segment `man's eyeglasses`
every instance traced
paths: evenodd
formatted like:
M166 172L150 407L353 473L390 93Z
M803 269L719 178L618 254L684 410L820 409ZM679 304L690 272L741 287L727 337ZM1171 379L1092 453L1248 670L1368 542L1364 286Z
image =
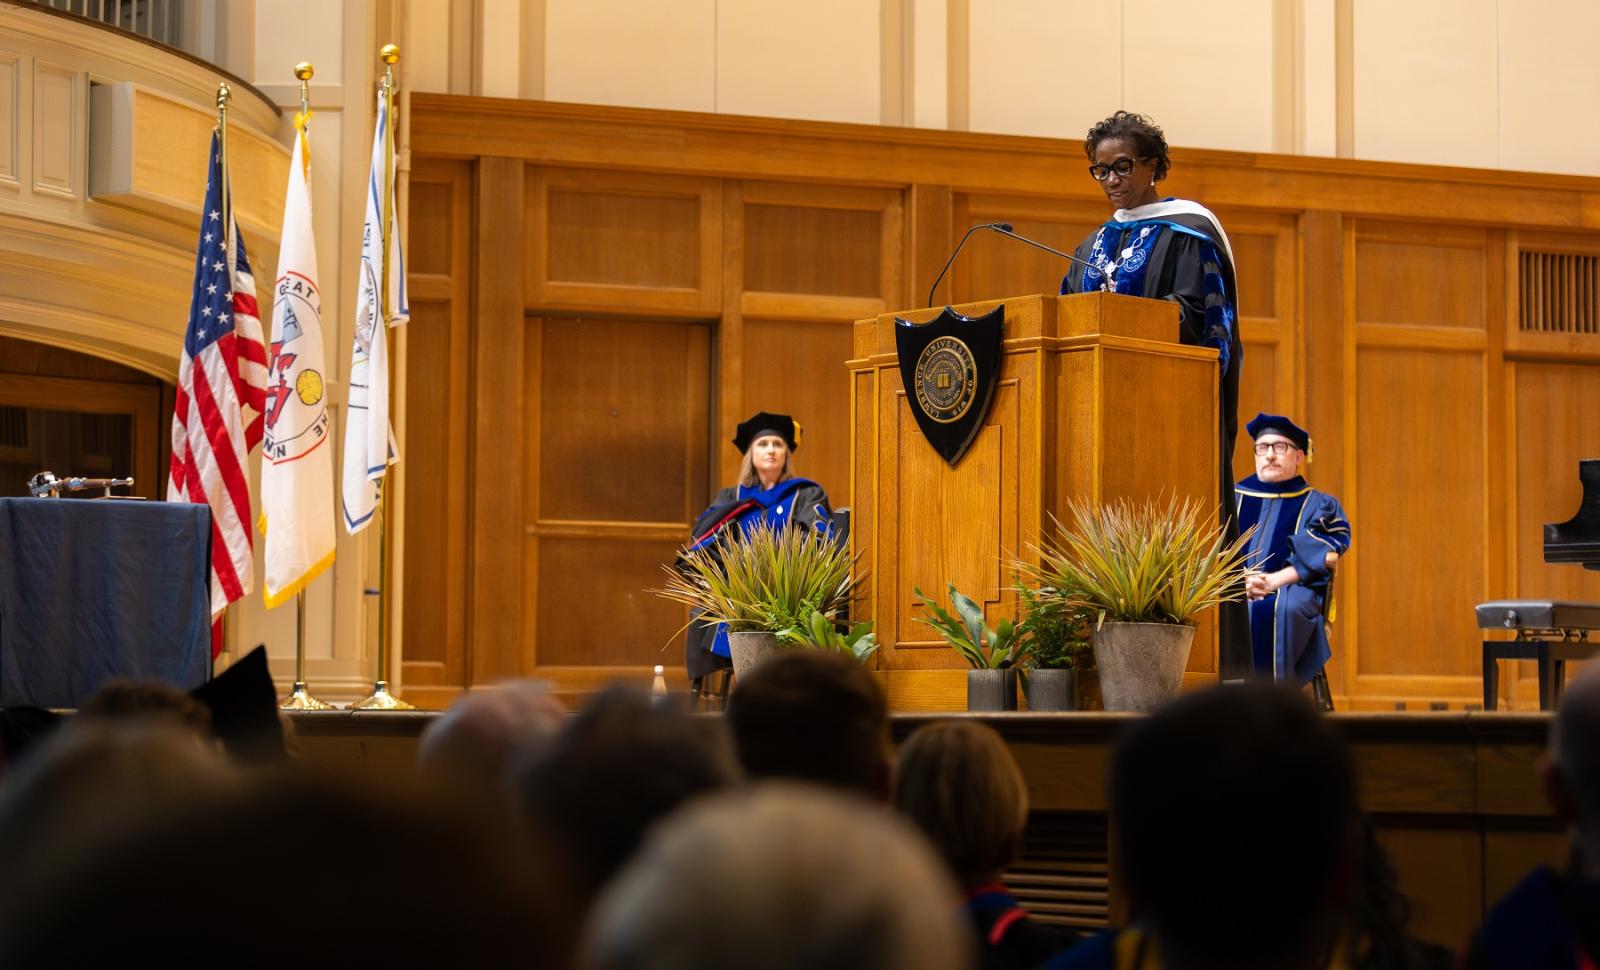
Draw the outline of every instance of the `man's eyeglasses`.
M1131 174L1136 163L1134 159L1128 158L1121 158L1110 165L1096 164L1089 166L1089 172L1096 181L1105 181L1113 172L1121 177L1126 177Z
M1296 447L1292 442L1279 440L1271 442L1257 442L1254 446L1254 453L1258 456L1264 456L1270 452L1277 455L1284 455Z

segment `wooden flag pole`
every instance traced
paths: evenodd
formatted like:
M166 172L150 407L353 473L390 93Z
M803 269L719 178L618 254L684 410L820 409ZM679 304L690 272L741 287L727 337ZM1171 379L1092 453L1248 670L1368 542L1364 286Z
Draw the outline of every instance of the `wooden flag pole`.
M280 710L332 710L332 705L321 700L308 691L305 674L305 594L303 589L296 593L296 634L295 677L291 693L280 702ZM310 114L309 105L309 81L314 74L314 66L308 62L301 62L294 67L294 74L300 82L301 111L296 120L296 137L308 139Z
M379 540L377 677L372 694L352 705L352 709L373 710L415 710L414 706L404 701L388 688L390 670L389 639L388 526L393 510L391 482L386 472L381 492L378 516ZM380 56L386 66L382 87L386 114L381 235L382 251L381 270L378 288L382 337L389 349L392 308L389 304L389 278L394 215L393 207L394 137L395 120L394 105L395 86L393 68L400 55L398 46L391 43L380 48ZM387 382L391 390L389 413L393 413L392 388L395 381Z

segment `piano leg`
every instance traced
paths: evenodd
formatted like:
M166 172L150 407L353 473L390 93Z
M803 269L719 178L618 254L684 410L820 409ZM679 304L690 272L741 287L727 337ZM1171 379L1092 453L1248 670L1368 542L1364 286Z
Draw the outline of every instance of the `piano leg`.
M1493 711L1497 709L1498 691L1498 662L1493 651L1493 641L1485 641L1483 656L1483 706L1485 711Z
M1559 709L1564 690L1565 672L1565 659L1554 659L1552 663L1553 673L1551 695L1551 711Z

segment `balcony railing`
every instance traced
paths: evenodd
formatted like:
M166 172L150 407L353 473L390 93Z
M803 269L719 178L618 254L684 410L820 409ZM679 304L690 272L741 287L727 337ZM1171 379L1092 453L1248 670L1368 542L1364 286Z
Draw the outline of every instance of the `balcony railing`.
M203 20L213 4L191 0L32 0L36 5L97 22L208 60L209 53L198 40L205 34Z

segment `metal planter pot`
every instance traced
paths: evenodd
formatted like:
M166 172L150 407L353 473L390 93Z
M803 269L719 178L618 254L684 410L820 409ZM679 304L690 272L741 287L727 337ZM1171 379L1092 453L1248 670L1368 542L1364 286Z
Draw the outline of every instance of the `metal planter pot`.
M967 672L967 711L1014 711L1018 708L1017 685L1017 672L1012 669L972 669Z
M1023 683L1029 711L1049 712L1072 711L1077 709L1078 671L1072 668L1034 669L1028 671Z

